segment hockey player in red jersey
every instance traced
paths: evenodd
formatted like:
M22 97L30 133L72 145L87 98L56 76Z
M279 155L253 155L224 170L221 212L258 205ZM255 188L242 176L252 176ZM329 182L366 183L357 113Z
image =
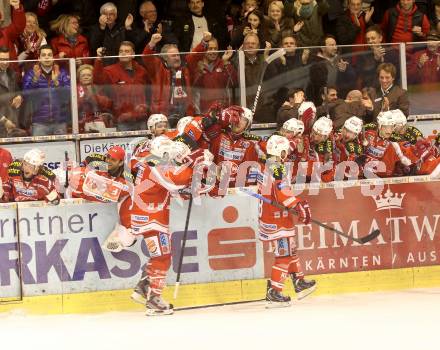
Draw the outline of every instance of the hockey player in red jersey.
M236 106L231 106L222 110L218 118L218 125L222 126L222 131L213 137L210 142L210 150L214 157L214 162L219 168L219 182L214 191L221 195L225 194L228 187L245 186L256 184L256 176L258 172L258 166L252 165L252 162L256 163L261 155L259 143L262 139L258 136L247 133L251 126L253 118L253 113L247 108Z
M381 161L386 169L380 170L375 174L381 177L389 177L395 175L397 170L396 165L400 164L404 167L410 167L413 163L417 162L417 158L412 151L412 147L405 147L405 145L390 140L394 130L396 122L395 114L391 111L386 111L380 113L377 117L377 128L372 128L365 131L364 139L365 148L363 156L359 157L358 162L363 168L364 175L366 166L371 162L374 162L369 165L378 165Z
M314 280L306 281L297 253L295 239L295 231L293 215L261 200L259 206L259 239L270 243L275 255L275 259L265 299L271 303L284 304L290 302L290 297L282 295L285 279L290 276L298 299L302 299L316 289L316 284ZM262 175L259 179L259 193L268 199L279 203L290 209L294 209L298 213L299 219L302 223L307 225L311 218L311 212L308 203L294 196L290 187L290 181L285 177L286 171L283 162L287 157L290 147L290 143L285 137L278 135L272 135L267 142L267 161Z
M2 191L2 183L7 181L8 179L8 170L9 166L12 162L12 158L11 154L7 149L3 148L0 147L0 191Z
M113 146L108 151L106 155L97 154L93 154L87 157L81 167L74 168L69 175L69 189L66 195L75 198L82 198L89 201L112 202L116 202L129 194L132 180L132 176L124 170L125 150L120 146Z
M11 163L8 170L9 179L3 185L3 194L1 198L1 202L7 202L36 201L43 200L51 204L58 205L60 197L55 188L55 175L51 170L44 166L45 155L40 149L32 149L24 155L23 160L16 160Z
M301 161L307 162L306 179L313 182L318 181L329 182L334 180L334 168L335 154L332 131L333 131L333 123L328 117L322 117L314 122L310 135L304 136L304 152ZM320 172L320 178L312 178L316 171L321 166L327 167L330 164L330 168Z
M133 299L147 306L147 315L168 314L174 313L172 306L163 300L161 296L165 283L167 272L171 264L171 244L169 228L169 211L170 199L172 195L178 195L178 191L182 190L190 184L194 170L198 168L197 163L205 160L203 156L197 159L191 158L191 152L188 146L181 142L171 140L163 135L154 139L151 143L150 154L145 156L143 161L137 163L134 170L135 176L135 184L133 196L126 198L121 205L120 216L122 227L112 238L115 243L119 244L122 248L130 246L138 236L143 236L150 255L150 259L135 290L132 295Z
M345 121L343 126L339 132L335 134L335 146L336 160L337 162L350 161L354 161L363 154L363 148L359 137L362 131L363 125L363 121L359 118L355 116L352 116Z
M403 112L399 109L391 110L394 116L395 120L395 125L394 130L390 138L391 141L396 142L405 142L403 141L409 142L414 145L418 140L422 140L424 138L422 132L414 126L407 123L407 118Z

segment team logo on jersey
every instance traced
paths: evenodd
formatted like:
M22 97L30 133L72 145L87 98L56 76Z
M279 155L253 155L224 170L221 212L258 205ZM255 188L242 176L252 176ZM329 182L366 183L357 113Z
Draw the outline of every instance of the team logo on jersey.
M246 141L245 141L243 141L242 144L243 147L247 149L248 147L249 149L250 143Z
M145 238L145 241L150 257L156 257L161 255L158 239L155 235L154 237L149 237Z
M160 233L159 235L160 245L162 249L162 253L165 254L169 254L170 252L170 244L168 235L164 234L165 233Z
M278 254L279 256L283 256L287 255L288 247L287 240L286 238L282 238L277 241Z

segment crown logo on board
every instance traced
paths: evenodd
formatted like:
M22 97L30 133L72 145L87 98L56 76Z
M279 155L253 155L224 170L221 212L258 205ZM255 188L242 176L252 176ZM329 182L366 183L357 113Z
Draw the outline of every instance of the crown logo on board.
M404 196L405 198L406 193L400 193L402 194L397 193L395 194L388 188L384 195L373 197L377 207L376 211L384 210L389 209L402 209L402 203Z

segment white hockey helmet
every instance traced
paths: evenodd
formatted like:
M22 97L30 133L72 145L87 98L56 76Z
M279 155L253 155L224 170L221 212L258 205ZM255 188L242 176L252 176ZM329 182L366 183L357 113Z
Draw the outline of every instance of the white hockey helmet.
M398 126L403 126L407 124L407 118L403 112L399 109L389 111L393 114L395 121L395 125Z
M25 153L23 160L28 163L34 166L38 167L43 165L45 160L45 155L40 149L34 148Z
M157 123L162 122L167 122L168 124L168 120L167 117L163 114L151 114L148 119L147 124L148 130L153 131Z
M290 120L285 121L282 127L282 129L287 130L285 131L293 132L297 134L302 135L305 129L303 121L295 118L288 119Z
M243 111L241 116L248 120L248 127L249 129L253 121L253 115L252 111L248 108L244 107L242 107Z
M327 136L331 133L333 128L333 124L332 120L326 117L320 117L313 125L312 130L316 133L322 135Z
M151 148L150 153L159 158L163 158L167 157L169 161L170 160L174 160L181 163L191 152L188 146L182 142L172 140L165 136L158 136L152 140L151 144Z
M391 111L385 111L380 113L379 113L377 117L377 122L379 127L384 126L395 126L396 122L396 119L394 113Z
M298 109L298 113L300 117L310 108L313 112L315 116L316 114L316 108L313 102L307 101L303 101L305 102L302 102Z
M179 134L181 134L183 133L185 128L193 119L193 117L189 116L188 116L181 118L177 123L177 124L176 128Z
M355 116L352 116L346 120L344 124L344 128L351 132L352 132L357 135L358 135L361 133L363 125L363 121L359 118Z
M287 156L290 146L290 144L287 138L283 136L277 135L271 135L267 142L266 149L268 154L270 155L277 156L283 159ZM284 152L284 158L283 155L283 150Z

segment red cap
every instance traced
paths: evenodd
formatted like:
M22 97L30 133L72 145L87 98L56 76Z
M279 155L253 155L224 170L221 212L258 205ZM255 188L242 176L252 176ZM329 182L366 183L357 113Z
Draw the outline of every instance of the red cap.
M125 150L120 146L114 146L110 148L106 156L111 157L111 158L123 161L125 157Z

